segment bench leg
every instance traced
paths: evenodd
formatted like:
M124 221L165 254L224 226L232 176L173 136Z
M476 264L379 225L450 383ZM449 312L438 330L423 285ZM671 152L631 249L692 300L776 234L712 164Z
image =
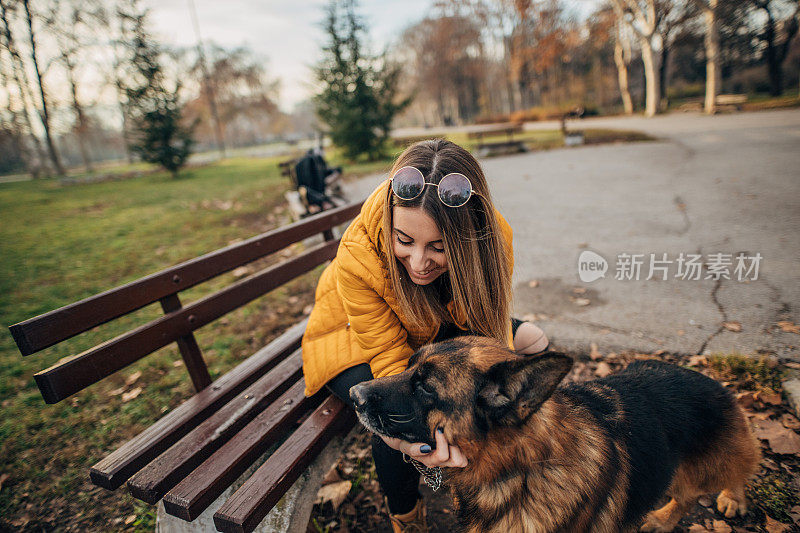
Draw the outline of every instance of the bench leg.
M296 481L254 531L254 533L305 533L314 503L323 478L328 471L340 458L351 437L362 427L358 424L347 436L334 438ZM162 501L158 505L156 528L156 533L216 533L213 518L214 514L233 493L269 456L270 451L257 461L230 487L194 521L188 522L166 513Z

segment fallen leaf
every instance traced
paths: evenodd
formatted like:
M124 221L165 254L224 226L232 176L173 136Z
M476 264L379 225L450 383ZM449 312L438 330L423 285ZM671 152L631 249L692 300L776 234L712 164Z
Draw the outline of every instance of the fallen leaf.
M598 364L594 374L601 378L608 376L612 371L611 367L606 362L602 361Z
M313 304L310 304L305 307L304 306L303 313L305 315L310 315L313 309Z
M132 524L136 519L136 515L129 515L125 520L125 524L128 525Z
M758 391L755 395L755 399L769 405L780 405L782 401L781 395L771 389L765 389Z
M591 301L589 299L585 298L574 298L573 301L576 305L581 306L586 306L590 305Z
M727 523L721 520L714 520L712 524L713 528L712 531L715 533L731 533L732 529Z
M590 346L591 348L589 356L593 361L602 358L602 354L599 352L597 344L593 342Z
M528 286L531 288L537 288L539 285L539 281L537 280L531 280L530 282L529 280Z
M691 533L705 533L709 531L703 526L699 524L693 524L689 527L688 532Z
M125 384L129 386L136 382L142 375L142 371L137 371L125 378Z
M134 399L140 395L143 389L141 387L137 387L127 392L122 394L122 400L123 402L127 402L133 399Z
M109 391L109 395L113 396L117 396L125 392L126 388L125 386Z
M2 490L2 487L6 480L7 481L9 477L9 474L5 473L1 475L0 476L0 490Z
M688 365L692 367L701 366L708 366L708 361L705 355L694 355L689 358Z
M342 481L340 482L334 483L322 486L317 493L318 503L332 502L331 503L334 509L338 509L339 505L343 502L350 490L352 485L350 481Z
M575 294L585 294L587 290L585 289L587 288L578 287L576 287L572 289L572 292Z
M343 481L338 472L337 466L338 465L334 464L325 476L322 481L322 486L335 483Z
M766 522L764 527L768 533L783 533L789 530L790 525L779 522L768 515L766 515Z
M741 332L742 328L741 323L735 321L732 321L728 322L723 322L722 324L723 328L729 331L734 332Z
M800 523L800 505L798 505L793 507L789 510L789 514L795 522L796 523Z
M800 334L800 325L795 324L790 321L779 321L775 324L784 332L791 333Z
M698 500L698 503L704 507L710 507L713 505L713 501L708 496L704 495L705 496L701 496Z
M183 361L181 360L174 360L172 364L173 367L179 367L183 365Z
M247 266L242 266L237 268L232 271L233 276L238 278L246 276L250 274L251 273L251 269Z
M787 428L794 430L800 430L800 421L794 416L788 413L784 413L781 418L781 423Z
M685 331L681 329L682 330L677 330L677 335L679 336L683 336L685 333Z
M800 436L790 429L784 427L780 422L771 420L757 420L752 423L756 437L763 440L767 440L772 451L779 454L800 454Z

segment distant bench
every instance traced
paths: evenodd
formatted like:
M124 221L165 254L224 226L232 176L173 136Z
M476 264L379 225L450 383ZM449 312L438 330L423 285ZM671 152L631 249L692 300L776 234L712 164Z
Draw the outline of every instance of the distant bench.
M748 98L746 94L721 94L716 96L716 104L717 110L733 110L740 111L745 103L747 103ZM697 111L702 111L704 106L704 97L697 97L685 100L677 109L682 112Z
M527 148L523 141L514 139L514 134L519 134L523 132L522 126L517 124L510 124L497 127L484 128L468 132L468 139L476 141L477 154L482 157L501 154L525 152ZM485 139L498 136L505 136L505 139L501 141L488 141Z
M292 499L271 515L270 530L305 529L321 478L341 448L342 436L355 426L353 412L324 390L310 398L305 398L300 344L307 320L301 321L213 382L193 332L333 258L339 246L332 229L356 216L361 204L349 204L257 236L9 327L22 356L30 355L155 302L160 303L165 315L34 374L35 380L46 403L56 403L122 369L170 343L176 343L197 393L92 467L89 474L94 484L113 491L126 482L132 495L153 505L163 498L165 518L171 515L190 522L205 513L190 529L248 532L253 531L294 483ZM295 256L268 267L185 306L178 293L281 250L294 243L322 234L323 240ZM270 449L276 449L234 493L229 487ZM309 474L296 481L311 463L318 466ZM314 462L323 451L324 465Z

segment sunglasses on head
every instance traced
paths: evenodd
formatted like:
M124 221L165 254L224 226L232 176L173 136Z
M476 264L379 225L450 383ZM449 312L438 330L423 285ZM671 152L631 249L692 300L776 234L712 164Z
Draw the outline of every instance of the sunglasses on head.
M426 182L421 171L414 167L406 166L399 169L390 179L392 191L397 197L403 200L413 200L421 195L426 185L436 186L438 190L438 197L443 204L449 207L460 207L467 203L472 195L483 196L472 189L472 185L467 177L459 173L450 173L444 176L438 184Z

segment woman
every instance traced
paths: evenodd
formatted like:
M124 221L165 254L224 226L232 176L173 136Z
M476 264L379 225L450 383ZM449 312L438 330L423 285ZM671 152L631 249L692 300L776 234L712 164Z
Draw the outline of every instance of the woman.
M512 258L512 229L494 208L482 170L470 152L448 141L439 139L416 143L403 152L393 166L390 179L377 187L343 235L336 257L322 274L316 292L316 301L302 343L307 396L315 393L325 385L352 407L348 390L359 382L402 372L414 351L424 344L464 334L484 335L505 341L521 355L544 352L549 340L535 324L510 319ZM443 435L437 432L435 451L427 445L373 437L372 448L378 479L385 494L394 531L426 531L424 510L418 490L419 474L413 465L404 461L403 453L429 467L462 467L467 464L457 447L447 445Z

